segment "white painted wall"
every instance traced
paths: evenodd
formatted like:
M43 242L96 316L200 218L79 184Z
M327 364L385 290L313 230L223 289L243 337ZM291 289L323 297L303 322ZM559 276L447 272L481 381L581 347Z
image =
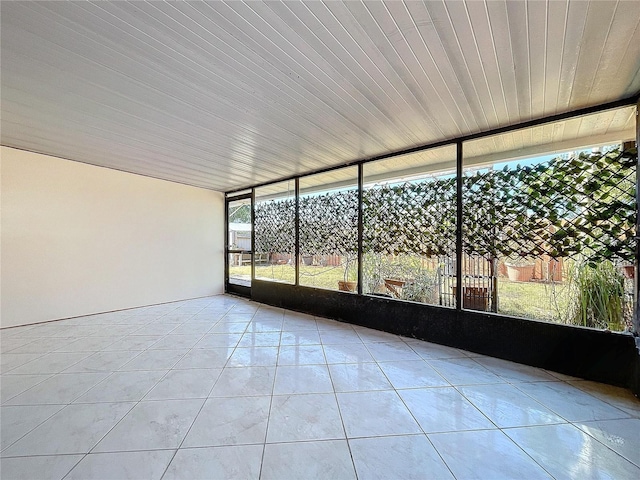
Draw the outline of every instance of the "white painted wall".
M5 327L223 293L224 196L220 193L33 153L1 147L1 326Z

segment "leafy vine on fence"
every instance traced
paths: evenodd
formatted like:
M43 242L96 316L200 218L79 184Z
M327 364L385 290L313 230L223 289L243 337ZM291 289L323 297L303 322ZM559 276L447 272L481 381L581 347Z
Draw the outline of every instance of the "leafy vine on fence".
M536 257L545 254L555 258L579 255L594 263L604 260L633 262L636 215L635 188L637 153L636 149L623 152L619 150L595 154L581 154L568 159L560 157L532 166L506 167L500 170L477 170L463 176L463 235L465 253L487 257ZM410 253L426 256L454 254L456 225L456 179L450 176L392 185L381 185L365 189L363 196L364 252L386 254ZM300 253L314 255L355 253L357 246L357 191L350 190L300 198ZM255 210L256 252L291 252L294 248L294 232L295 200L287 199L258 203Z
M255 252L266 253L292 253L295 249L295 200L289 198L271 200L255 204L254 215L255 243L254 248Z
M300 251L302 255L354 255L357 251L358 195L357 191L352 190L336 193L329 193L317 196L300 197Z

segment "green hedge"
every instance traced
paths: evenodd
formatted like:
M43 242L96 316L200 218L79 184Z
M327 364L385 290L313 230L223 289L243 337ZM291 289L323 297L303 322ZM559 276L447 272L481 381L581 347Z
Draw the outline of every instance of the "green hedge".
M614 150L603 154L581 154L568 159L560 157L532 166L506 167L500 170L478 170L463 176L463 235L465 253L489 257L534 257L546 254L554 258L580 256L595 264L603 260L630 262L634 261L636 216L635 185L637 151ZM454 255L456 223L456 178L441 177L395 185L374 186L363 191L364 251L385 254ZM301 253L318 255L354 253L357 249L357 191L350 190L300 198L300 235ZM294 223L295 201L288 199L257 203L255 210L256 252L292 252L294 248Z

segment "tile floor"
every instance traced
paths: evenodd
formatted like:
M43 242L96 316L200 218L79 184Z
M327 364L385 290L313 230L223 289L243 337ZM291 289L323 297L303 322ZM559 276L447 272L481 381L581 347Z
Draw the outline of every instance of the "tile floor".
M640 402L624 390L450 348L261 305L230 296L215 296L1 331L1 444L0 475L2 479L261 479L477 478L640 479Z

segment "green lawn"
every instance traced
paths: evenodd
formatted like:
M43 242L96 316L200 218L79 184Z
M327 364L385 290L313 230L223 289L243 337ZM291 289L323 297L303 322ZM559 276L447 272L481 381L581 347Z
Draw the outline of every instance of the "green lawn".
M558 311L566 312L568 307L568 299L566 293L566 286L561 284L554 285L534 282L512 282L505 278L500 277L498 281L498 311L502 314L549 321L562 321Z
M512 282L501 276L498 281L498 297L499 313L514 316L547 321L562 322L566 321L567 311L569 305L566 285L558 284L554 286L548 284L532 282ZM343 267L333 267L307 266L301 265L300 270L301 275L300 284L306 286L338 290L338 281L343 280ZM295 269L290 265L269 265L265 266L256 266L256 278L294 283ZM230 267L230 275L238 278L250 279L250 266ZM564 312L564 319L559 312Z
M330 267L308 266L300 265L300 284L306 286L338 290L338 281L344 280L344 271L342 267ZM263 279L280 281L290 283L294 283L295 275L295 268L290 265L285 264L279 265L256 266L255 271L256 278ZM244 266L242 267L230 267L230 276L247 279L250 278L250 266Z

